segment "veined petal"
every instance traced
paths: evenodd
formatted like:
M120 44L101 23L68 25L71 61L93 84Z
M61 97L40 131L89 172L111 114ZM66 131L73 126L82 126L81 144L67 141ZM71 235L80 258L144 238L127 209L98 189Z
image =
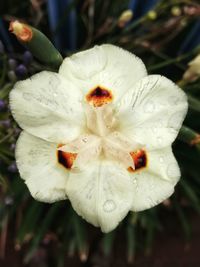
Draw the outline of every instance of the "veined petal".
M130 136L137 142L147 145L149 149L164 147L170 145L175 139L181 126L186 114L188 105L185 93L172 82L163 76L157 75L151 75L143 79L127 92L118 104L116 110L120 123L120 129L125 135Z
M16 84L14 89L10 92L10 104L12 113L15 119L23 129L31 134L44 139L48 141L57 142L57 143L71 141L79 135L82 128L82 124L84 123L84 112L81 104L82 98L82 94L77 88L57 74L50 72L44 71L24 81L21 81Z
M171 147L167 147L159 150L147 151L147 166L143 169L130 173L132 180L133 200L132 211L139 211L147 209L152 207L160 203L166 199L171 196L174 191L174 187L180 178L180 172L179 167L174 156L172 152Z
M21 178L25 180L25 182L29 189L32 196L36 199L40 201L51 203L60 200L66 199L66 193L65 189L68 176L68 172L58 163L57 150L57 144L53 143L47 142L39 138L33 136L25 132L22 132L17 142L16 151L16 159Z
M92 162L84 172L74 173L70 173L69 179L66 185L66 192L76 212L86 220L96 226L100 226L103 232L108 232L114 229L125 216L128 212L132 203L133 195L130 189L131 187L131 182L129 174L127 171L116 163L111 161L95 161L97 162Z
M89 92L93 89L100 87L104 88L111 91L113 95L113 102L115 102L129 89L133 87L136 82L147 75L146 69L142 61L137 57L133 54L119 47L109 44L104 44L74 55L69 58L65 59L63 63L60 68L59 73L64 77L72 81L79 87L86 97Z
M109 44L105 44L101 46L104 50L107 57L107 62L106 66L103 71L99 73L99 84L108 89L113 93L114 102L118 101L124 94L125 92L134 87L135 83L144 77L148 75L144 64L141 59L136 56L132 53L119 47Z

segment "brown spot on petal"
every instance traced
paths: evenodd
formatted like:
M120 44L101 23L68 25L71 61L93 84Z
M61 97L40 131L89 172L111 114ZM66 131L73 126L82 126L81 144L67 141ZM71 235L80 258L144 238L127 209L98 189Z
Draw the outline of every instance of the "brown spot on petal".
M97 88L91 90L86 96L86 100L95 107L99 107L109 103L113 100L113 97L111 91L108 90L99 86L95 87Z
M135 169L134 169L131 167L128 168L128 171L133 172L137 171L138 170L146 167L147 165L147 156L145 151L143 150L138 150L134 152L130 152L130 154L133 160L135 165Z
M58 163L59 163L67 169L71 169L74 162L77 156L77 153L66 152L59 150L57 151L58 155L57 153L58 157ZM59 147L63 146L61 145L57 146Z

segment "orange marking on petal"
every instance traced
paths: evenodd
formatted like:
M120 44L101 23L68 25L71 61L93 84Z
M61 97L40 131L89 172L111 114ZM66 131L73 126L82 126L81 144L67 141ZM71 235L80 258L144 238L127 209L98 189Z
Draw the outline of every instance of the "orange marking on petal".
M147 165L147 156L145 151L143 150L138 150L134 152L130 152L130 154L133 160L135 165L135 169L134 169L131 167L128 168L128 171L133 172L137 171L138 170L146 167Z
M71 169L75 160L77 156L77 153L66 152L59 150L57 151L58 155L57 153L58 157L58 162L62 165L67 169ZM60 147L64 145L62 145L57 146Z
M95 107L100 107L111 102L113 99L113 97L111 91L108 90L99 86L95 87L97 88L91 90L86 96L86 100Z

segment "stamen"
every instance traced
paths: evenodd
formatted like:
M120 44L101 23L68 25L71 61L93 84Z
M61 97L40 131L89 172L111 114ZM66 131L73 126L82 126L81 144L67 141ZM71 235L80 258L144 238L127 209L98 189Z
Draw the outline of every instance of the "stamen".
M147 165L147 156L145 151L143 150L138 150L134 152L130 152L130 154L133 160L135 165L135 169L134 169L131 167L128 168L128 171L133 172L137 171L138 170L146 167Z
M112 102L113 98L112 93L108 90L99 86L96 87L96 88L89 92L86 96L86 100L95 107L100 107L111 102Z
M59 150L57 150L58 159L58 163L59 163L65 167L67 169L71 169L75 160L77 156L77 153L66 152ZM61 146L63 145L59 145L59 147Z

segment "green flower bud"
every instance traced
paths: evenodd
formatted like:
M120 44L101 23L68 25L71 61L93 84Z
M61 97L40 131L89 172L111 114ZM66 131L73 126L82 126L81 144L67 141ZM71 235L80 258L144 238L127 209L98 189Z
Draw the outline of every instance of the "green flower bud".
M26 24L20 22L16 20L11 22L10 25L9 29L12 33L16 35L17 39L36 57L39 61L55 68L58 68L61 64L63 60L62 56L61 55L46 36L41 32L33 27L30 26Z

